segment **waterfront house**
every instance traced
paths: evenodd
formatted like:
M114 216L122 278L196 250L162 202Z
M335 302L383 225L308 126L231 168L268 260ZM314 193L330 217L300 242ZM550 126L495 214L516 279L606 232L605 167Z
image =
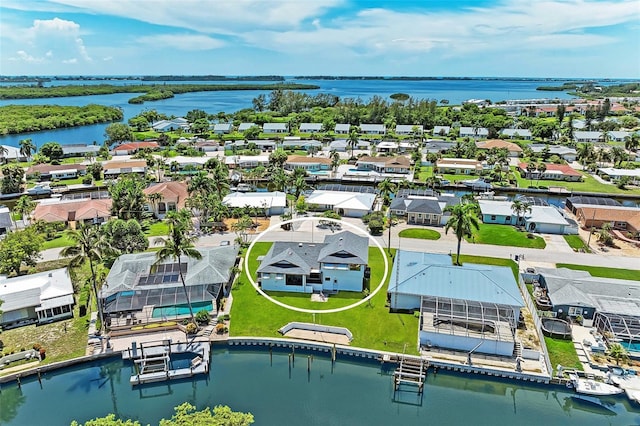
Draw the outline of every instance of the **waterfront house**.
M3 151L3 152L0 156L4 161L27 161L27 158L23 156L20 152L20 148L15 147L7 145L0 145Z
M441 158L436 161L435 169L437 173L458 174L468 174L479 175L483 173L484 169L482 162L474 159L452 158Z
M32 216L34 221L55 222L61 222L69 225L76 222L81 222L91 224L101 223L107 221L111 216L111 211L112 201L110 198L104 199L96 199L87 198L83 199L45 199L38 203L33 211Z
M607 206L612 207L622 207L622 204L618 201L612 198L604 197L575 196L574 196L566 197L565 204L565 208L569 211L575 215L577 214L577 209L583 207L593 207L602 206L606 208Z
M286 194L283 192L276 191L274 192L233 192L225 196L221 202L231 208L243 208L248 207L260 209L262 210L264 215L269 217L271 216L284 214L287 205Z
M398 192L392 201L390 207L392 214L396 216L405 218L408 224L439 226L445 225L450 216L443 211L447 206L459 204L459 198L452 194L446 194L440 195L429 189L403 189Z
M229 168L234 169L251 169L262 166L266 168L269 164L269 155L246 156L242 155L234 155L230 156L225 156L225 163Z
M532 144L531 144L530 143L529 147L534 154L539 154L543 153L546 148L548 148L549 155L556 155L566 161L570 163L577 160L577 153L575 149L570 147L559 145Z
M604 205L574 205L575 215L578 222L583 229L601 228L605 224L610 224L612 229L633 234L640 232L640 208L632 207Z
M180 267L175 259L169 259L158 265L156 253L147 252L122 255L116 259L99 293L99 299L109 322L111 318L127 318L131 323L145 323L155 321L162 321L164 317L184 317L188 316L187 301L179 275L181 267L190 301L194 311L206 310L215 315L220 307L221 300L228 292L233 278L232 269L236 264L239 247L234 245L210 247L198 247L202 259L183 256Z
M536 268L537 279L542 288L546 290L552 305L552 310L557 317L575 319L580 316L586 326L593 326L602 334L609 335L611 339L620 339L626 341L637 340L640 335L640 281L617 279L605 277L593 277L589 272L564 268Z
M509 201L485 200L478 200L479 204L483 223L522 226L529 232L537 232L547 234L578 234L577 224L573 221L568 220L559 209L554 206L542 205L531 205L529 210L523 212L520 216L520 223L518 223L518 216L511 207L513 203Z
M287 158L284 166L285 170L292 171L296 169L303 169L309 172L330 171L332 162L330 158L322 157L309 157L296 155L292 155Z
M299 127L299 132L302 133L317 133L321 131L322 129L322 123L301 123Z
M152 213L156 218L163 219L168 212L178 210L184 208L189 195L187 188L187 182L169 181L167 182L161 182L152 184L143 190L143 192L147 199L146 210ZM148 198L151 194L156 194L160 194L160 199L156 201L151 202Z
M600 176L613 182L617 182L621 179L625 177L629 179L630 184L640 184L640 169L621 169L609 167L602 167L597 169L597 174Z
M227 134L231 133L233 130L233 124L231 123L216 123L213 127L213 132L218 135Z
M351 126L350 124L346 123L338 123L335 125L334 132L336 134L344 134L342 135L349 134L349 133Z
M129 142L121 144L115 147L112 151L113 155L132 155L143 149L155 150L159 148L159 144L154 141L145 141L141 142Z
M594 143L602 141L602 133L595 131L573 131L573 138L576 143Z
M321 292L336 293L340 291L362 292L369 254L368 237L360 236L348 231L334 234L326 235L323 243L284 242L280 241L274 243L261 261L257 271L259 282L263 290L270 291L283 291L304 293Z
M448 136L451 130L451 126L434 126L434 127L432 132L433 136Z
M329 143L328 151L342 152L351 151L351 147L346 139L338 139ZM353 148L353 150L370 150L371 143L367 141L361 140L359 139L356 144Z
M523 151L521 147L517 144L499 139L491 139L481 142L476 142L477 148L481 150L502 149L506 149L509 157L517 157L521 156Z
M28 168L25 173L26 179L35 178L41 181L45 181L57 179L61 180L68 179L73 179L85 175L87 166L80 164L62 164L58 165L44 164L36 164Z
M187 119L182 117L179 117L168 120L160 120L152 124L152 130L159 132L165 132L181 130L187 132L190 130L190 125Z
M137 174L143 176L146 174L147 168L147 164L146 160L132 160L120 161L116 160L103 163L104 177L105 180L110 179L114 179L123 174Z
M515 129L505 128L501 130L500 129L499 134L506 136L510 139L525 140L532 140L532 135L530 129Z
M468 352L472 351L510 357L514 354L517 322L524 303L511 268L499 266L470 264L454 267L450 255L398 250L394 259L387 296L392 311L413 311L419 314L418 338L421 347L434 347Z
M546 164L546 170L542 173L536 170L529 172L527 169L527 163L521 162L518 166L521 177L526 179L541 180L548 180L567 181L578 182L582 180L582 174L574 169L570 166L565 164Z
M344 217L362 217L372 212L373 207L377 194L370 192L357 192L343 191L321 190L315 190L306 198L306 202L310 209L317 211L324 211L331 210Z
M241 133L249 129L254 126L257 126L256 123L250 122L246 122L244 123L240 123L240 125L238 127L238 132L242 132ZM260 127L259 125L258 127Z
M67 268L61 268L44 272L8 278L0 274L0 298L3 302L0 317L0 326L4 329L30 324L43 324L73 317L74 293L73 285L70 277Z
M358 127L360 127L360 133L366 135L384 135L386 132L386 128L384 124L362 124Z
M460 132L459 137L463 138L467 137L471 139L483 139L489 137L489 132L487 128L481 127L460 127Z
M302 150L309 151L314 148L316 152L322 149L322 143L317 140L303 140L299 138L289 138L285 137L285 138L281 144L281 147L286 150Z
M98 145L74 144L69 144L67 145L62 145L63 156L64 158L77 157L83 157L88 156L97 157L101 147Z
M404 156L384 157L361 156L356 163L356 167L358 171L372 171L383 175L390 174L410 174L410 159Z
M396 125L395 132L398 135L409 136L418 135L422 135L424 132L424 125Z
M13 226L13 222L11 217L11 213L8 207L4 206L0 206L0 235L6 234Z
M263 126L263 133L268 134L275 134L288 133L289 131L289 127L288 123L265 123Z

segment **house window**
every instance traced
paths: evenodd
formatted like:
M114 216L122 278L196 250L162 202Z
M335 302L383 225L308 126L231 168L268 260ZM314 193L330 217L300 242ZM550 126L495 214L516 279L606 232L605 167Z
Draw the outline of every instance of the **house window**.
M495 215L491 215L491 220L496 220L496 216Z
M263 279L270 279L270 274L268 273L263 273L262 276Z
M275 277L276 280L282 280L284 279L284 275L282 274L276 274Z
M325 281L328 281L326 282L331 281L331 278L329 277L325 277Z
M418 218L422 218L422 214L420 213L418 213L417 216Z
M570 316L574 316L581 315L582 313L582 308L570 307L569 307L568 311L568 315Z

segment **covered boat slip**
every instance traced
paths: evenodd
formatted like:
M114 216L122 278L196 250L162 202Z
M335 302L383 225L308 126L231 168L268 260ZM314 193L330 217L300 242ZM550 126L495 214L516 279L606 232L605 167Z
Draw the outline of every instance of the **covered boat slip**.
M516 322L514 309L508 306L486 303L435 297L422 297L420 323L419 340L421 347L440 347L469 352L477 352L509 357L513 356L515 345L515 334Z

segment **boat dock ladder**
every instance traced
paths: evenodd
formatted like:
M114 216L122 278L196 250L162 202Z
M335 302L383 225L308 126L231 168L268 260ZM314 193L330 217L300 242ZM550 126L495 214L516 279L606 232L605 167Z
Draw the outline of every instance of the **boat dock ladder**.
M404 384L414 385L418 387L418 394L421 394L423 391L429 365L428 361L421 359L415 359L407 358L403 356L400 360L400 364L394 373L394 392L399 390L400 386Z

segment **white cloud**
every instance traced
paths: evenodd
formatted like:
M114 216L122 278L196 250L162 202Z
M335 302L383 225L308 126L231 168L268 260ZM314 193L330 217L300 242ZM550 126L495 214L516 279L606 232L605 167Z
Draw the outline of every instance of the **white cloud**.
M138 41L141 43L158 48L170 48L182 50L196 51L216 49L224 46L224 42L205 35L197 34L163 34L159 35L147 36L141 37Z
M21 61L34 64L41 63L45 62L45 58L41 57L36 57L32 55L29 54L23 50L20 50L15 53L19 56L8 58L12 61Z
M70 58L72 59L68 59L62 60L62 63L67 64L76 64L78 62L77 58Z

